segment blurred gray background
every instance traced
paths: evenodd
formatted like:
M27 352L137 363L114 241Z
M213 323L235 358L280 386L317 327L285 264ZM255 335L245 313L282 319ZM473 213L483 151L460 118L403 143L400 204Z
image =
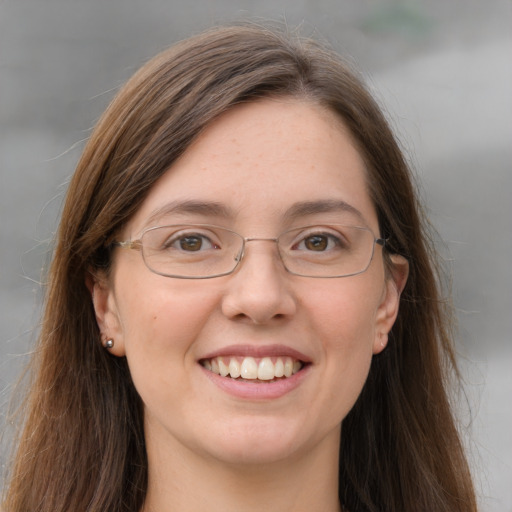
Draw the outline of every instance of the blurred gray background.
M91 128L119 86L147 59L177 40L219 22L249 17L285 21L291 26L302 25L304 34L319 34L358 65L390 119L417 175L429 215L445 243L440 248L452 273L454 298L460 325L458 342L469 405L460 408L483 512L512 512L512 210L510 198L512 187L512 0L276 0L270 1L182 0L0 0L0 410L3 429L6 406L14 383L37 334L42 292L40 284L67 184Z

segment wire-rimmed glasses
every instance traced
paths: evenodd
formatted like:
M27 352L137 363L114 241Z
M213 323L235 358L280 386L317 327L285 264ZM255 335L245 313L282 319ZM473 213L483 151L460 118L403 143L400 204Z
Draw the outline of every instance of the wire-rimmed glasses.
M166 277L186 279L205 279L228 275L234 272L243 259L247 242L259 241L275 243L284 267L291 274L307 277L324 278L347 277L365 272L369 266L374 254L376 244L385 246L385 239L375 237L372 231L367 227L332 224L311 225L288 230L275 238L247 238L227 228L205 224L178 224L146 228L139 239L117 242L112 245L141 251L144 262L150 271Z

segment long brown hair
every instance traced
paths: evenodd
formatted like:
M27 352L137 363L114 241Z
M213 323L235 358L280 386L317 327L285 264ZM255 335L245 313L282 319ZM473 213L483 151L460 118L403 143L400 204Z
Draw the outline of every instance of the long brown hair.
M178 44L151 60L124 86L100 120L87 145L69 187L49 276L42 328L33 363L34 380L26 401L24 420L4 502L5 512L138 511L146 498L147 472L141 401L132 383L125 359L113 357L103 349L85 277L96 269L108 270L110 262L108 243L137 210L150 189L212 120L236 104L270 96L290 96L319 104L338 114L351 133L366 164L369 189L377 210L382 235L388 238L390 251L407 257L411 269L401 300L401 308L386 351L374 357L368 379L354 408L343 421L339 469L339 495L342 505L349 511L476 511L471 479L447 397L448 377L456 371L449 319L440 295L434 252L422 218L407 164L380 110L355 73L332 52L311 41L273 29L244 25L213 29Z

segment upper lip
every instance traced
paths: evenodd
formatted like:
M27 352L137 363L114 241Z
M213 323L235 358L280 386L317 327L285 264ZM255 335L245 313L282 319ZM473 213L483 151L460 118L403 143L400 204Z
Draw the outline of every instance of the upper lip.
M199 359L201 360L208 359L212 359L216 357L222 357L235 356L261 358L266 357L290 357L305 363L310 363L312 359L303 353L293 348L283 345L276 344L268 345L240 345L238 344L226 346L206 354Z

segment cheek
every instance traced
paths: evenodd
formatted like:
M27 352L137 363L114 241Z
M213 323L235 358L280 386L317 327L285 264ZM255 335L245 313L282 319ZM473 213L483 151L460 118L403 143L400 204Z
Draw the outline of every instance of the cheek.
M166 346L170 343L174 346L185 343L206 318L213 305L215 298L202 287L195 286L190 281L166 280L159 276L134 283L133 278L129 287L118 287L118 297L119 311L123 332L127 345L153 344Z
M343 350L352 350L366 346L371 351L376 324L376 318L380 296L373 280L365 279L366 275L363 274L359 276L350 277L343 280L329 282L314 294L309 294L306 307L310 312L317 329L323 333L323 341L324 345Z
M195 362L193 355L195 344L216 303L217 298L203 287L191 286L195 283L165 280L156 276L139 283L134 283L132 278L130 287L119 286L118 293L119 316L122 327L125 352L133 379L137 387L139 382L144 386L158 386L162 383L175 383L179 379L178 374Z
M327 284L322 293L311 295L307 306L311 313L312 326L321 347L325 379L329 390L328 402L338 405L332 409L337 421L345 417L357 399L366 380L372 359L376 328L376 316L379 300L375 284L361 275L334 283Z

